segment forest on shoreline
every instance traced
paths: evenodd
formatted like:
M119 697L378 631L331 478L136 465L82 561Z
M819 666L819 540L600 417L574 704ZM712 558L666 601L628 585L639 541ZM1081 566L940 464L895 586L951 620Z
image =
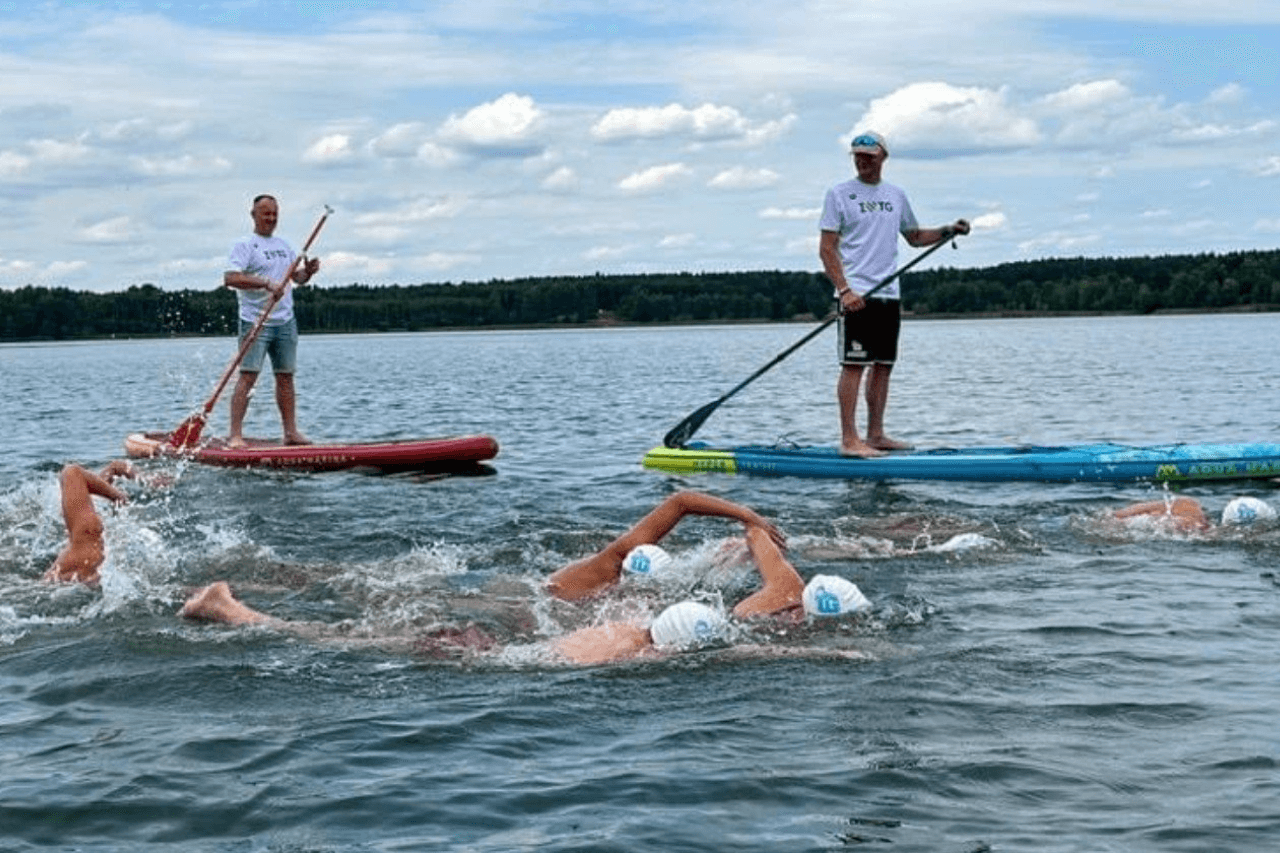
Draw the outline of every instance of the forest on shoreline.
M810 320L826 316L833 306L830 284L822 274L802 271L749 271L735 272L623 274L542 277L478 282L372 286L361 284L299 288L294 304L302 330L316 334L575 325L708 323ZM1044 259L968 269L943 268L907 273L903 278L903 309L913 317L1005 316L1091 314L1144 314L1162 311L1280 310L1280 250L1152 257ZM117 292L100 293L32 286L0 291L0 342L233 334L235 295L227 288L169 291L145 283Z

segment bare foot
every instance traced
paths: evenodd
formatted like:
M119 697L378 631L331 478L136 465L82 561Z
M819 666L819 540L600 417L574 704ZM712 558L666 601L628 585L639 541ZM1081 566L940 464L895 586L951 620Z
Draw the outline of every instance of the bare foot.
M272 621L271 617L250 608L235 599L226 582L217 582L195 592L180 610L179 615L187 618L206 621L222 622L235 625L255 624Z
M868 444L874 448L887 451L900 450L909 450L913 449L913 445L890 438L887 436L879 436L878 438L868 438Z
M284 443L287 445L308 445L312 444L310 439L300 432L296 431L291 433L286 433L284 437Z
M246 442L242 436L238 435L228 436L226 444L227 448L242 448L246 446Z
M848 457L870 458L874 458L886 455L884 451L880 450L861 440L857 440L849 444L842 444L839 450L840 455Z

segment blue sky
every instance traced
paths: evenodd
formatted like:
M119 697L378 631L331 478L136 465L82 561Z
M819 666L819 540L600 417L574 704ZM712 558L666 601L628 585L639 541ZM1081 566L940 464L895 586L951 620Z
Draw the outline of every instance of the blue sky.
M249 229L249 200L260 191L276 194L282 206L281 236L300 244L326 203L336 210L316 248L325 265L320 284L409 284L563 274L817 268L817 218L824 190L852 173L846 146L853 131L872 127L887 136L891 151L884 177L905 187L924 225L969 217L975 233L926 263L966 267L1059 256L1132 256L1271 249L1280 241L1280 97L1275 68L1280 49L1280 3L1178 0L901 2L584 0L359 3L203 2L58 3L0 3L0 288L37 284L108 292L147 282L169 289L216 287L232 240Z

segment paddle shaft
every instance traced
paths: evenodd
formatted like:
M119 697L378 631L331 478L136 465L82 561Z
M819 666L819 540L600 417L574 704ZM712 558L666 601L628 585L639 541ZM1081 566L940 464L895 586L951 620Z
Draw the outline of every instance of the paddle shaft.
M731 397L822 332L840 316L837 311L819 325L718 399L700 408L688 416L664 436L664 445L670 448L677 448L683 446L714 410ZM946 243L954 239L954 234L938 241L861 296L864 300L885 287Z
M308 252L332 210L326 206L325 211L316 224L304 245L301 252L295 259L280 282L281 288L278 293L273 293L267 304L244 339L237 353L225 370L210 397L205 404L199 417L203 420L210 414L230 378L255 341L270 314L283 295L297 268L298 263L304 260Z

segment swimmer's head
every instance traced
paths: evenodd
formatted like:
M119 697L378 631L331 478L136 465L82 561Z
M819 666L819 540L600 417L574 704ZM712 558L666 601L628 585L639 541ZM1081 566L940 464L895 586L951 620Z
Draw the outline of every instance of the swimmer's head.
M623 560L623 568L625 572L643 575L656 575L670 566L674 559L663 549L659 546L654 544L643 544L631 550Z
M813 577L805 587L802 598L805 614L812 616L838 616L847 614L871 607L870 603L855 584L841 577L826 575L818 575Z
M684 649L715 640L725 633L728 623L723 613L703 603L692 601L682 601L667 608L651 623L650 634L656 647Z
M1233 498L1225 507L1222 514L1222 525L1245 525L1260 521L1274 520L1277 516L1276 510L1262 500L1247 496Z

